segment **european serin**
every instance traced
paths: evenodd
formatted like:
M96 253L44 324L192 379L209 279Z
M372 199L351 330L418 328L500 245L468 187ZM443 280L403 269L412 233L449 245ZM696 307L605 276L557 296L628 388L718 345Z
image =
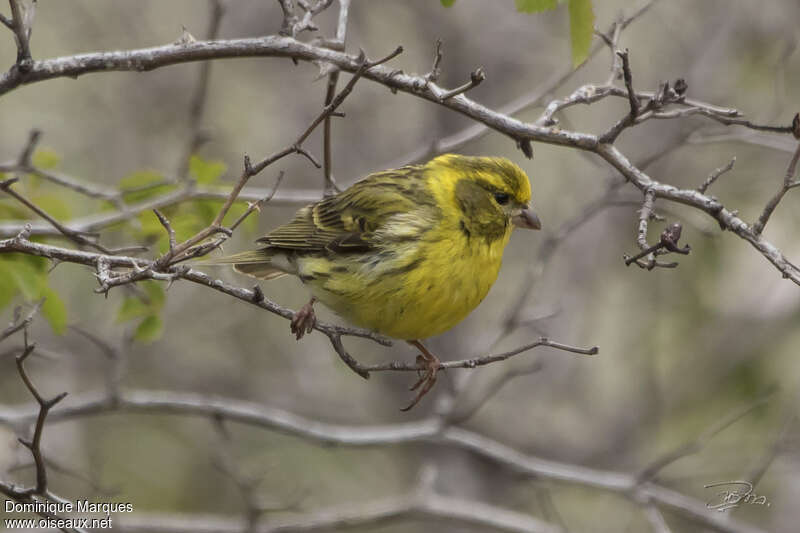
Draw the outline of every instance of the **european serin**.
M295 316L291 326L298 339L314 325L313 304L317 299L352 323L407 342L419 349L426 369L412 390L420 388L408 411L433 387L441 361L423 346L420 340L442 333L460 322L482 301L497 278L504 249L509 240L513 226L537 230L541 228L539 217L530 209L531 189L526 173L508 159L495 157L473 157L445 154L426 163L372 174L344 191L298 210L293 220L257 240L263 247L213 261L232 264L240 272L266 281L287 274L298 276L314 297Z

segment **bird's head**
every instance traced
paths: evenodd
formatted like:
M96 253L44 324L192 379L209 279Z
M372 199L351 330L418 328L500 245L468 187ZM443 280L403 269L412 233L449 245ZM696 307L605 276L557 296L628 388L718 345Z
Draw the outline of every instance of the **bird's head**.
M428 165L436 179L448 192L449 200L455 208L467 232L479 234L489 240L501 238L509 233L511 226L537 230L541 228L541 222L530 206L531 190L529 180L525 172L517 165L506 158L494 157L475 157L450 154L445 154L430 161Z

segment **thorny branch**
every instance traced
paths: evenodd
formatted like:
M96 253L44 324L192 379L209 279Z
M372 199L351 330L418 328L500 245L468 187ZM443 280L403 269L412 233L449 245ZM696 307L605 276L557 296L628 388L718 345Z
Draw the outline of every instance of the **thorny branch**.
M45 495L47 491L47 478L46 467L41 448L41 442L45 421L50 410L67 395L66 391L50 399L44 399L28 375L24 365L25 360L35 350L35 345L28 343L27 330L24 330L25 342L25 347L23 351L16 359L16 363L19 374L24 383L39 405L39 412L35 424L33 438L29 440L20 438L19 442L29 449L34 460L36 468L36 486L28 490L27 494Z
M35 498L54 499L60 499L48 489L47 462L42 451L42 440L45 423L50 412L56 405L67 396L66 391L50 399L44 398L30 377L25 366L25 360L35 351L36 345L28 341L28 328L34 317L40 309L43 302L39 302L31 311L24 320L18 320L15 329L10 328L4 331L4 335L1 340L21 330L23 334L23 347L20 354L15 357L17 372L27 389L34 398L37 406L32 421L34 425L32 438L28 439L20 437L17 441L29 450L32 457L35 471L35 484L29 487L17 486L0 481L0 492L12 499L21 502L34 502ZM36 513L43 517L55 519L61 518L46 510ZM63 527L61 531L81 531L83 530ZM14 426L18 428L24 424Z
M631 164L617 148L593 135L538 125L527 124L493 111L469 99L462 94L443 101L439 99L442 89L423 77L409 75L378 66L365 73L364 77L384 85L391 89L404 91L446 107L472 118L512 138L524 149L528 142L544 142L595 152L641 190L654 189L656 197L685 204L705 212L720 224L751 244L787 278L800 285L800 271L773 245L765 240L733 212L726 209L719 201L698 192L679 188L656 181ZM182 62L248 55L288 57L299 60L328 62L344 71L357 72L362 65L358 57L300 42L288 37L267 37L256 39L241 39L170 45L148 49L75 56L34 62L30 72L23 77L12 71L0 77L0 94L24 84L64 76L111 70L145 70ZM650 118L677 118L698 114L725 124L734 124L749 128L784 133L792 132L792 126L762 126L741 118L738 111L692 101L677 93L685 91L685 84L676 84L677 89L660 92L678 98L675 103L684 107L676 112L659 112L659 93L637 93L637 99L645 98L654 103L653 110L642 112L639 120ZM629 97L629 91L616 88L603 90L604 95ZM544 115L553 114L550 104ZM600 99L590 95L594 102Z
M794 178L800 156L800 142L798 144L787 168L781 188L768 202L758 220L753 227L753 231L756 235L760 235L772 214L786 193L793 188L800 186L800 180L795 180ZM792 124L793 133L794 137L800 141L800 113L797 113L794 118Z

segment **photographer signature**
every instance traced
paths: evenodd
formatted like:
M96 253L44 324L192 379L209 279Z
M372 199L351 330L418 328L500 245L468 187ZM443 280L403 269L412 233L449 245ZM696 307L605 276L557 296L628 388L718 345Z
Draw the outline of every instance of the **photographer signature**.
M704 485L704 488L728 487L717 494L721 499L717 502L710 502L706 504L709 509L716 510L722 512L737 507L742 503L756 505L764 505L769 507L771 504L764 495L757 495L753 490L753 486L749 481L733 481L717 482Z

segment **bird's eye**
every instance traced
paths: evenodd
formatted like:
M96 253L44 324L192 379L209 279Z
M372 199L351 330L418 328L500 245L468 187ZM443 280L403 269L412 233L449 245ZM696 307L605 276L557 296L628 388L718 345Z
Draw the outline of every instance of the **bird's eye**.
M495 194L494 192L494 197L497 203L501 205L504 205L508 203L510 198L508 194L500 192L496 192Z

